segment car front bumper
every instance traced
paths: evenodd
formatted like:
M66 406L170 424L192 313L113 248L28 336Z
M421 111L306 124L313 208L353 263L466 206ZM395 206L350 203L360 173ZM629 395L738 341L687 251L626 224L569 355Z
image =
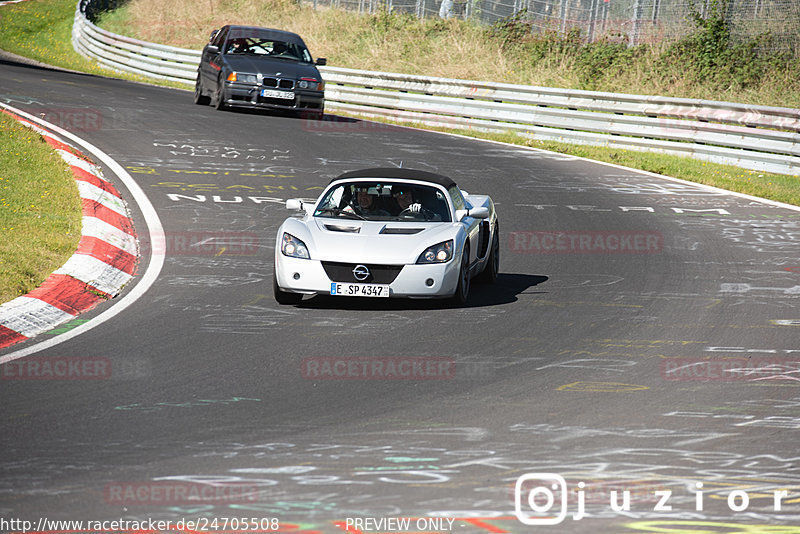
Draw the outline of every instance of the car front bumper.
M443 298L450 297L455 293L458 282L460 263L455 258L444 264L406 264L389 286L391 297L426 298ZM287 257L280 253L276 261L276 280L282 291L306 294L331 294L331 283L337 283L328 276L320 260ZM353 280L339 283L357 283Z
M293 110L323 111L324 107L324 92L304 89L297 89L284 91L294 93L294 99L264 98L260 96L262 89L270 89L259 85L244 84L239 82L225 82L223 93L223 100L225 105L232 107Z

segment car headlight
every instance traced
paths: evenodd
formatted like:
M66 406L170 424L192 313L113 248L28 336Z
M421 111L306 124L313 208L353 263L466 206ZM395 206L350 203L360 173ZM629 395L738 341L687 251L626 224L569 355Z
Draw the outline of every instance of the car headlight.
M298 81L298 87L301 89L310 89L312 90L323 91L325 86L324 81L321 81L314 78L303 78Z
M233 82L237 82L254 84L258 83L258 76L255 74L250 74L242 73L232 72L227 76L227 81Z
M288 233L284 232L282 237L281 248L281 252L286 256L304 259L311 259L307 247L303 241Z
M442 263L448 262L453 256L453 240L450 240L434 245L426 249L419 257L416 263L419 264Z

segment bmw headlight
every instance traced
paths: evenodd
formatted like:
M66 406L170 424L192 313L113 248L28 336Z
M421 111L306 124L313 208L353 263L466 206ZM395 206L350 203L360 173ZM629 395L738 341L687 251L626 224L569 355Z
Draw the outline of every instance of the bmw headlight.
M232 72L227 76L227 81L254 84L258 84L258 76L255 74L251 74Z
M453 240L450 240L434 245L426 249L419 257L416 263L419 264L444 263L450 261L453 256Z
M324 81L321 81L314 78L301 78L297 84L298 88L303 89L309 89L319 91L323 91L325 86Z
M309 259L310 257L307 247L303 241L288 233L284 232L282 237L281 248L281 252L286 256L304 259Z

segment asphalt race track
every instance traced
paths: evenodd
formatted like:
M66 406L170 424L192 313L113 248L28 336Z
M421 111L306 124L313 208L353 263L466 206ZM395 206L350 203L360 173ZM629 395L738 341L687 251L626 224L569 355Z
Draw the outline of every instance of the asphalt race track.
M0 385L0 517L30 520L207 520L191 530L244 531L244 525L222 519L256 520L263 531L354 532L759 532L762 525L800 526L800 211L616 167L497 144L353 120L317 122L288 116L217 110L193 105L191 93L0 61L0 100L73 131L111 156L136 179L156 209L166 232L165 264L157 280L142 298L116 317L58 345L4 365ZM357 168L398 165L449 174L464 190L492 195L501 221L501 274L495 287L473 284L469 307L453 310L446 303L317 297L294 307L278 306L272 298L271 279L275 230L289 213L281 204L290 197L314 198L333 176ZM50 359L103 362L111 372L47 380L26 363ZM62 332L114 306L123 294L55 332ZM535 521L548 517L553 526L528 526L515 516L515 504ZM0 352L0 358L55 336L46 334ZM138 230L147 228L138 207L128 199ZM369 375L337 375L349 363L348 370L370 368ZM392 373L404 365L417 365L414 377ZM628 511L614 510L626 490L631 499ZM530 474L516 497L515 482ZM566 518L558 515L568 494ZM534 518L530 501L544 512Z

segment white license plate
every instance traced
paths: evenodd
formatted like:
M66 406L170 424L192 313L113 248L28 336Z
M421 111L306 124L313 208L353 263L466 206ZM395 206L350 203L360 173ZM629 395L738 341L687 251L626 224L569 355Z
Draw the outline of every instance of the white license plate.
M261 92L261 96L265 98L275 98L280 99L293 100L295 96L293 92L281 91L277 90L263 89Z
M331 283L331 295L338 296L376 297L389 297L389 285L371 284L347 283Z

